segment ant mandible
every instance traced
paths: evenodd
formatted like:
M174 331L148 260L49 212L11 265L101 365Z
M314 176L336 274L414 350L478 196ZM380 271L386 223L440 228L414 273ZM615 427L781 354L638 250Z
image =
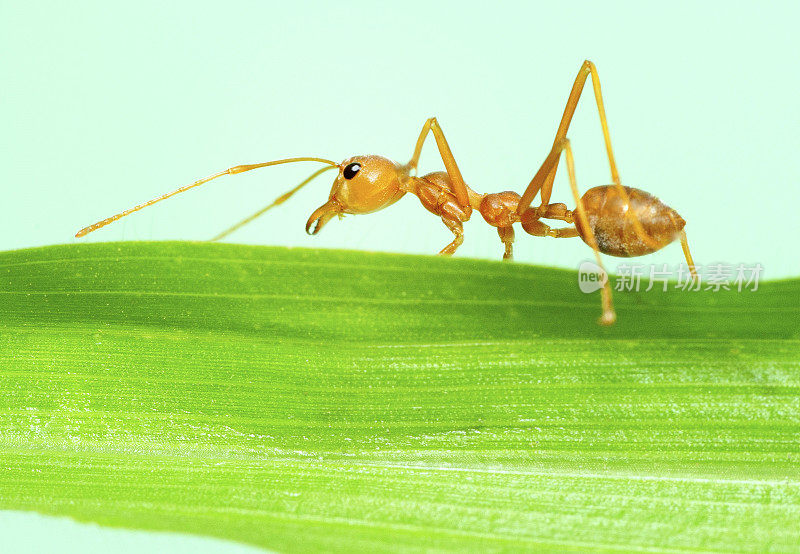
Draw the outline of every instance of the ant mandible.
M407 164L401 165L378 155L353 156L338 164L330 160L313 157L299 157L233 167L180 188L82 229L75 237L81 237L129 214L224 175L231 175L273 165L309 161L327 164L298 185L261 210L212 239L219 240L287 199L323 172L336 168L338 172L327 201L312 213L306 224L307 233L316 235L331 218L345 214L366 214L388 207L407 193L415 194L427 210L438 216L454 235L454 240L440 251L441 255L451 256L463 242L463 225L476 209L488 224L495 227L505 248L503 258L511 260L514 237L513 223L519 222L529 235L558 238L579 237L592 248L598 264L606 275L599 252L618 257L640 256L654 252L679 239L692 276L697 277L684 229L685 221L675 211L647 192L621 184L613 154L597 71L593 63L587 60L582 65L572 87L552 148L522 196L513 191L479 194L466 185L436 117L426 121L418 138L412 158ZM591 188L581 198L576 182L572 149L566 135L586 80L590 75L592 83L611 171L612 184ZM564 203L549 203L561 152L565 152L569 181L576 208L570 211ZM433 135L446 170L417 177L416 172L422 147L430 131ZM602 291L602 313L599 322L608 326L616 320L607 276ZM541 218L559 220L574 226L554 229L541 222ZM540 205L532 209L531 204L538 193L541 199Z

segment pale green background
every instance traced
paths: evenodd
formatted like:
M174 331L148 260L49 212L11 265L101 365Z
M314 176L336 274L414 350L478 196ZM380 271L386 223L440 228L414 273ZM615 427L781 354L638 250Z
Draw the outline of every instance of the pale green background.
M425 117L438 116L468 182L479 191L522 190L548 151L574 75L585 57L596 62L602 79L612 134L624 183L649 190L682 213L697 262L762 262L769 278L799 275L797 202L800 177L798 3L661 3L654 7L604 2L478 3L380 2L223 2L214 7L197 3L5 2L0 13L0 67L2 71L2 214L0 250L69 242L79 228L166 191L232 165L296 155L318 155L339 160L357 153L375 153L406 162ZM452 238L440 221L410 196L384 212L332 222L317 238L304 235L304 224L311 211L325 200L332 180L325 176L273 213L229 238L233 241L258 244L434 253ZM206 240L292 186L318 166L297 164L220 180L130 217L82 240ZM576 152L579 183L583 189L610 181L595 109L590 95L582 101L570 133ZM533 238L519 231L517 260L574 268L591 253L580 241ZM494 230L477 216L468 225L460 256L498 258L502 251ZM671 245L651 259L672 264L682 261L679 245ZM422 172L442 168L432 143L422 155ZM572 205L562 165L554 198Z
M798 210L800 171L800 41L797 37L798 3L693 2L689 3L535 2L401 2L222 2L213 7L197 2L8 2L0 2L0 153L2 157L0 250L69 242L79 228L161 193L232 165L298 155L319 155L339 160L354 154L377 153L406 162L425 117L438 115L467 181L479 191L522 190L548 151L572 81L584 57L597 62L623 182L653 192L684 215L697 262L761 262L771 278L800 275ZM450 240L450 233L411 196L382 213L331 222L318 237L307 237L302 229L309 213L326 199L330 181L325 177L296 196L290 203L230 238L234 241L258 244L434 253ZM207 239L286 190L316 167L295 165L268 169L215 182L140 213L83 240ZM594 102L584 98L570 131L577 157L578 180L583 189L609 181ZM518 234L517 260L574 268L590 253L579 240L553 240ZM474 217L459 256L498 258L502 250L493 229ZM682 260L679 246L672 245L647 260L675 264ZM442 168L431 144L422 158L422 171ZM562 167L554 198L571 204Z

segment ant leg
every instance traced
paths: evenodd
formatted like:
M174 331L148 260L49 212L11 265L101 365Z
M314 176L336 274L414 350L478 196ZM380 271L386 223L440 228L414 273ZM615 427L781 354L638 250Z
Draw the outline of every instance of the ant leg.
M527 209L519 219L525 231L534 236L540 236L544 237L548 236L557 238L566 237L578 236L577 229L573 228L553 229L544 223L540 221L540 218L560 220L569 223L574 223L574 211L568 210L566 205L562 203L544 205L536 209Z
M536 211L537 217L548 219L554 219L564 221L568 223L573 223L573 212L567 209L566 205L562 203L557 203L553 204L549 204L539 207Z
M612 182L624 202L629 205L630 200L627 192L621 183L612 148L599 77L596 68L592 62L586 60L581 67L575 80L556 134L552 150L531 181L522 197L517 212L520 216L529 206L536 194L541 190L541 206L549 203L560 156L563 149L561 145L565 138L587 78L591 75L594 94L597 106L610 168ZM630 209L625 216L630 218L634 231L640 240L655 250L662 246L645 231L638 217Z
M511 225L506 227L497 227L498 234L505 247L505 250L503 256L503 260L513 260L513 244L515 237L514 229Z
M468 189L465 183L442 130L435 117L428 119L424 124L416 144L414 152L410 161L406 164L406 168L416 170L423 145L430 130L433 134L441 157L443 161L452 186L452 190L460 206L465 209L469 214L471 207Z
M557 238L568 238L580 236L576 228L574 227L553 229L544 223L534 218L523 218L521 222L524 230L529 234L535 236Z
M680 240L683 252L687 262L692 277L696 280L698 277L693 259L690 252L687 237L685 231L682 230L680 236Z
M411 177L415 188L413 192L428 211L440 217L442 221L455 236L454 240L438 253L447 256L454 254L456 250L463 242L463 222L469 220L469 213L460 206L448 186L449 180L445 172L438 172L422 178Z
M298 191L318 176L327 171L335 168L332 166L326 166L313 173L294 188L275 199L273 202L215 236L209 242L219 241L259 217L272 208L285 202Z
M600 256L595 237L588 220L577 185L574 166L574 160L569 140L565 138L561 146L566 152L566 160L570 185L576 204L576 210L581 221L582 228L587 230L586 235L587 242L593 250L598 265L606 276L606 279L601 290L601 296L603 312L599 322L604 325L609 325L614 323L616 319L616 314L613 307L612 295L607 272Z
M463 232L463 227L462 223L459 219L450 217L448 214L442 214L441 218L444 224L452 231L455 236L454 240L439 252L439 255L450 256L454 254L459 246L463 243L464 239Z
M546 235L553 238L571 238L580 236L576 228L574 227L570 227L568 228L550 229Z
M552 191L553 183L562 149L561 144L565 138L587 78L591 75L594 93L597 106L610 166L612 182L621 188L619 176L612 149L609 131L602 96L599 77L595 65L587 59L582 65L574 82L557 131L551 151L531 181L521 199L517 213L521 215L530 205L537 193L541 190L542 205L548 204Z

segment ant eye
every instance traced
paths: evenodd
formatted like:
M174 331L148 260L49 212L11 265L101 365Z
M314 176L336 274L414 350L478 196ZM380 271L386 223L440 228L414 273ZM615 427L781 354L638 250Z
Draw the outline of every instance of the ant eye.
M344 178L348 180L354 178L361 168L361 164L357 163L351 163L344 168L343 173Z

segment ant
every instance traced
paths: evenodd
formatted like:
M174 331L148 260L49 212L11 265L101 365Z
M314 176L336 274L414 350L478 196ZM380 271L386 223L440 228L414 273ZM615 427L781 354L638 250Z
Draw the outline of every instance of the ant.
M466 185L442 130L435 117L428 119L423 126L410 161L403 166L378 155L353 156L340 163L318 157L298 157L233 167L175 190L82 229L75 236L80 237L141 209L224 175L233 175L264 167L295 162L316 162L327 164L266 207L211 240L218 240L288 199L316 177L331 169L339 170L327 201L313 212L306 223L306 232L315 236L334 215L371 213L386 208L408 193L416 195L427 210L436 215L453 234L455 238L438 253L450 257L463 242L463 225L476 209L488 224L496 228L504 249L503 260L511 260L515 235L513 224L519 222L526 233L535 236L561 238L579 237L591 247L605 278L601 294L602 308L601 324L610 325L616 320L608 279L599 252L618 257L640 256L654 252L679 239L693 279L697 277L684 229L685 220L675 211L647 192L622 185L613 155L598 73L593 63L587 60L582 65L574 82L550 152L522 195L512 191L484 194L477 193ZM581 197L576 182L572 149L566 134L586 81L590 75L611 170L612 184L591 188ZM570 211L564 203L549 203L561 153L565 153L569 181L576 208ZM422 148L429 132L433 135L446 170L417 177L417 167ZM542 218L562 221L573 226L553 229L539 220ZM538 193L541 199L539 207L530 207Z

